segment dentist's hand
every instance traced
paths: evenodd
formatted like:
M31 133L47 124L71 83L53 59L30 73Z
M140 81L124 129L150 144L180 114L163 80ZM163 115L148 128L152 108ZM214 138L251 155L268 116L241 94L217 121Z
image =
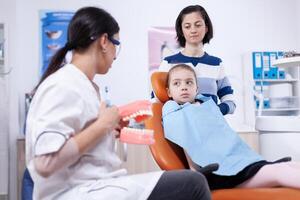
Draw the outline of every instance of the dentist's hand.
M93 147L98 144L98 143L102 138L104 136L108 133L113 133L114 130L119 126L120 118L121 118L119 114L118 108L115 106L107 107L105 102L101 102L99 111L98 118L78 134L75 134L74 138L76 143L77 143L79 151L79 153L82 153L87 151Z
M98 119L96 121L99 125L103 127L104 126L107 131L112 131L119 127L119 123L121 118L119 114L118 108L116 106L112 106L108 107L107 106L105 102L101 102L100 107Z

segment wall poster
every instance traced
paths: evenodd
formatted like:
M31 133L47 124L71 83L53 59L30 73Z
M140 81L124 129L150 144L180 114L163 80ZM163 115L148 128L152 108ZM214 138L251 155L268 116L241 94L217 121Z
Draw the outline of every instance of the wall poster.
M148 31L148 37L149 59L149 69L150 74L154 71L158 69L160 64L164 57L177 53L180 49L180 47L177 42L176 39L176 33L174 28L170 27L151 27Z
M42 75L45 71L46 70L51 58L55 53L56 51L64 46L67 40L67 31L68 25L71 19L74 14L74 12L66 11L40 11L40 20L41 42L41 59L41 66L40 75Z

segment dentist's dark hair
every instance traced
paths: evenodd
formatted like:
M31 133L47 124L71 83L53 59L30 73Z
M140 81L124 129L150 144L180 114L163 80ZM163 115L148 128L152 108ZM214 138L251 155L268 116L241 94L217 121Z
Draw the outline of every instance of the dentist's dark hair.
M109 13L104 10L100 8L94 7L83 7L76 12L72 18L68 27L67 41L64 47L58 50L52 58L45 72L42 76L39 82L35 88L33 92L35 92L42 82L49 76L55 72L59 69L64 65L64 59L68 51L72 50L77 51L83 51L87 49L94 41L106 33L108 36L108 38L113 37L113 35L119 32L119 26L117 22Z
M203 44L208 43L213 37L213 28L212 23L206 11L202 6L198 5L192 5L185 7L179 14L176 20L175 27L176 32L177 36L176 35L177 41L181 47L185 47L186 40L183 33L182 29L182 25L183 17L188 14L195 12L198 12L202 17L204 21L207 28L207 32L205 35L203 39Z

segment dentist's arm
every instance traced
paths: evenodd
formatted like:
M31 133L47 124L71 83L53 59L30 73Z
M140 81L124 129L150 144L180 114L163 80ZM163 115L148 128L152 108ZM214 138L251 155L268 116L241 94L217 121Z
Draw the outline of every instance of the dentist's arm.
M107 108L105 103L101 103L99 115L97 119L90 125L82 131L69 139L59 151L53 153L36 156L34 159L35 168L40 175L44 177L48 177L61 168L72 164L77 161L81 154L87 151L95 146L102 139L104 135L111 132L116 128L120 127L119 123L120 119L118 112L118 110L115 106Z
M74 139L78 147L79 153L82 153L87 151L96 145L101 140L104 135L112 131L118 127L120 120L118 109L116 106L106 107L106 103L102 102L100 108L99 115L96 121L94 122L80 133L75 135Z

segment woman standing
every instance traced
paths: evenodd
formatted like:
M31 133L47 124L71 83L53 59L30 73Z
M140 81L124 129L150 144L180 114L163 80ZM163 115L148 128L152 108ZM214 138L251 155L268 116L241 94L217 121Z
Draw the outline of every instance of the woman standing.
M210 55L203 50L204 44L208 43L213 37L213 27L210 19L205 9L199 5L192 5L183 9L178 16L176 22L175 26L178 44L184 49L182 51L174 55L165 58L159 67L159 71L167 71L175 65L178 64L186 64L191 66L196 72L199 91L200 94L211 97L218 105L223 115L230 114L234 112L236 106L233 99L233 90L228 79L225 74L224 67L221 59Z

